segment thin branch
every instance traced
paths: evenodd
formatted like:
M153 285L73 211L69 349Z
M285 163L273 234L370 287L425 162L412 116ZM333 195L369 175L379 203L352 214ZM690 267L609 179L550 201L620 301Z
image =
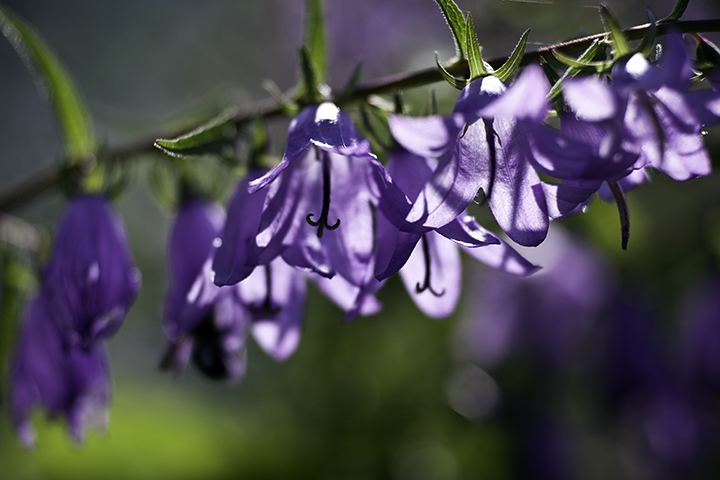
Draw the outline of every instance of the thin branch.
M357 102L372 95L392 93L397 91L432 84L443 80L436 66L420 70L387 76L358 85L346 102ZM62 165L54 164L40 170L0 193L0 212L9 212L56 186L61 180ZM177 131L151 132L131 141L105 149L104 154L106 159L112 161L120 161L140 154L154 151L155 140L159 138L174 138L194 129L197 125ZM566 54L578 53L587 48L594 40L604 38L607 34L602 33L552 45L527 53L523 57L521 65L537 62L542 58L550 59L552 50L560 50ZM257 117L276 117L283 114L281 107L270 97L238 108L233 117L233 122L239 127ZM661 36L673 32L685 33L720 32L720 19L674 22L657 25L657 35ZM628 40L640 40L644 35L650 24L644 24L624 30ZM466 61L461 61L447 67L448 72L458 76L468 75L468 67ZM508 58L504 57L487 60L494 68L502 65Z

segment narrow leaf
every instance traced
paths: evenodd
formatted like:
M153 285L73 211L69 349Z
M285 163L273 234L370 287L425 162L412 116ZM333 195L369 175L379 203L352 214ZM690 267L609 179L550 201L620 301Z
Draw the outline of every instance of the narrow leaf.
M549 99L555 99L560 94L563 83L565 79L574 77L583 70L580 68L571 66L553 86L549 94ZM577 60L577 62L586 63L593 60L599 51L600 42L596 39L583 53ZM557 59L556 53L560 53L553 49L553 54ZM562 54L559 55L568 58Z
M460 79L456 78L446 70L440 62L437 53L436 55L436 64L441 75L446 82L456 89L461 90L467 85L468 81L464 79Z
M0 29L18 53L28 64L46 90L64 139L66 154L70 162L74 163L83 158L92 155L96 144L90 116L72 80L56 56L41 37L25 22L4 7L0 6Z
M528 37L530 32L530 28L524 32L512 53L508 59L494 74L497 77L504 82L510 77L519 66L524 55Z
M471 15L468 13L465 32L466 36L465 41L466 51L470 73L470 79L471 81L478 78L489 75L482 60L481 52L475 32Z
M591 68L596 70L599 72L603 70L611 64L607 62L589 61L583 60L579 58L577 60L563 54L558 51L553 51L552 53L555 58L562 63L568 66L577 71L587 68Z
M657 33L657 22L656 18L650 9L648 7L647 12L649 22L649 26L646 31L641 43L638 48L638 51L642 53L646 58L654 48L655 44L655 40Z
M307 50L309 58L316 76L316 81L323 82L326 76L327 62L327 54L326 31L325 27L322 0L306 0L306 5L305 46Z
M663 23L668 22L675 21L679 20L685 11L689 3L689 0L678 0L675 6L670 14L666 18L662 19L659 23Z
M600 5L599 10L602 22L606 30L610 34L610 38L612 42L616 58L619 57L630 54L631 50L623 33L617 22L607 8L603 5Z
M453 0L435 0L441 9L447 23L451 30L455 44L456 52L459 59L464 59L466 54L465 45L465 41L466 35L465 31L466 25L465 18L462 12Z
M197 157L207 155L215 155L228 158L234 154L234 142L237 130L232 120L233 112L229 111L200 126L184 135L171 139L156 139L155 146L170 156L179 157Z

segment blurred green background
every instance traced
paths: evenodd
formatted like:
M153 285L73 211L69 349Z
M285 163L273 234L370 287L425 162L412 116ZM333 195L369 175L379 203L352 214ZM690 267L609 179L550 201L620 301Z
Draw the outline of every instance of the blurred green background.
M454 380L471 366L456 343L459 318L470 313L462 306L453 318L440 322L423 317L408 298L399 280L393 278L379 295L385 310L379 315L341 324L342 312L310 287L305 328L299 351L283 365L268 359L254 344L250 346L246 379L235 387L210 382L190 368L177 379L159 372L157 366L164 346L159 311L165 286L165 240L171 214L154 204L143 177L152 155L133 161L133 184L119 200L144 288L119 333L109 343L114 391L108 432L90 431L85 445L72 445L61 424L37 415L38 447L26 452L15 439L4 398L0 427L0 479L170 478L179 479L251 478L384 479L500 479L517 477L518 447L515 432L494 415L464 416L450 406ZM163 0L85 1L19 0L4 2L37 28L67 66L87 101L100 135L109 146L267 96L260 86L267 77L284 89L295 83L296 51L302 40L303 2L299 0ZM717 176L677 184L658 173L650 183L629 194L632 216L630 250L621 252L616 206L595 202L586 214L561 222L609 257L624 287L639 292L657 307L663 333L673 335L676 311L690 285L720 253L720 182ZM331 57L329 84L341 89L358 61L363 61L363 80L433 65L436 50L444 60L452 55L452 39L433 0L326 0ZM25 66L6 42L0 42L0 189L59 159L63 148L50 111ZM471 11L486 57L508 54L525 28L532 27L529 49L602 30L593 1L520 2L459 0L460 8ZM623 441L588 419L587 393L572 394L573 378L556 409L568 409L579 442L571 479L646 478L629 459ZM13 213L49 234L65 203L61 195L53 191ZM661 18L672 9L673 1L624 1L606 1L624 27L645 22L647 5ZM715 0L692 0L685 19L720 17ZM441 114L451 110L456 94L448 85L436 85ZM285 120L270 125L277 153L283 151ZM523 372L496 371L495 386L512 385ZM706 138L717 167L720 130L715 127ZM428 91L422 88L408 97L425 101Z

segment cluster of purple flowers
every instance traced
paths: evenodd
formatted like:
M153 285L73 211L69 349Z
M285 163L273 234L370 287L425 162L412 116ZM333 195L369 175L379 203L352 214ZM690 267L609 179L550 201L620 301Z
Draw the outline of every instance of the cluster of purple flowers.
M481 189L500 228L516 243L535 247L545 240L550 220L579 211L594 193L608 188L628 188L644 179L644 168L653 167L680 181L710 173L710 162L701 139L701 125L720 121L720 94L715 90L689 91L692 65L679 35L668 36L661 59L653 65L639 53L616 62L610 82L593 77L566 80L563 91L566 111L559 112L560 130L547 126L549 84L540 66L527 66L509 88L493 74L476 79L464 87L450 117L389 117L389 128L397 143L383 166L347 115L330 101L305 107L291 123L282 161L270 171L253 165L232 195L226 215L220 207L198 198L184 198L171 231L169 251L170 283L162 317L169 346L162 365L177 372L191 360L208 376L237 382L245 373L246 339L250 332L262 349L278 361L286 359L299 347L307 280L347 312L345 319L376 313L381 307L376 295L386 279L398 272L416 306L429 317L442 318L453 313L462 289L459 248L494 269L516 276L527 276L538 269L503 240L478 224L466 211ZM74 435L80 438L88 413L103 412L110 395L102 340L116 331L139 286L119 220L102 196L77 196L59 227L56 248L42 276L42 288L29 305L12 372L14 417L23 438L30 443L27 420L31 406L40 402L51 414L66 415Z

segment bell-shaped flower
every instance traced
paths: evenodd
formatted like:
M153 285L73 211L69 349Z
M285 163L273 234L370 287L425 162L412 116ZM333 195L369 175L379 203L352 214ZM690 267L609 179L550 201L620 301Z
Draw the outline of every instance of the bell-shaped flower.
M420 310L430 317L439 318L447 317L454 311L461 292L461 261L458 245L465 247L468 251L493 247L509 247L497 237L483 228L465 212L445 226L436 229L426 228L423 233L403 232L382 215L377 216L377 231L375 277L381 281L398 271L409 294ZM416 155L398 147L392 153L387 165L388 172L411 201L417 198L437 167L437 160ZM530 273L534 268L516 253L517 265L526 265L525 273ZM494 265L502 268L503 262L498 260ZM506 251L509 256L515 251Z
M563 87L564 98L579 120L610 125L610 131L606 133L604 143L619 143L621 150L639 155L635 168L649 165L681 181L710 173L710 161L702 140L701 132L702 120L698 114L702 101L688 92L690 78L693 74L691 62L679 35L669 35L666 39L660 60L655 64L650 64L639 52L618 62L613 66L611 86L592 77L569 79Z
M408 200L370 151L369 142L362 138L350 119L333 104L327 102L305 108L290 126L286 149L281 163L268 172L247 180L247 192L240 185L233 198L221 246L214 260L215 282L221 285L232 284L246 277L257 265L267 265L279 254L291 266L330 278L337 274L356 287L364 285L372 268L374 244L373 205L400 224L409 206ZM266 198L255 197L265 191Z
M548 107L546 97L549 85L539 66L528 66L509 89L496 77L488 76L475 80L463 89L456 103L452 118L434 116L425 118L390 117L390 125L394 138L408 151L424 157L440 157L439 165L421 191L405 219L408 223L403 230L417 232L446 225L459 216L472 201L481 187L499 225L510 238L522 245L538 245L546 236L549 221L546 202L540 179L533 165L534 159L529 126L545 119Z
M58 327L58 322L54 317L57 312L46 296L42 292L28 302L10 369L11 410L14 423L23 444L31 447L36 438L30 422L32 408L40 406L52 417L62 416L66 420L72 436L78 442L82 441L87 425L105 427L110 396L109 373L103 344L92 344L85 346L69 343Z
M163 313L165 332L170 345L168 351L163 360L163 366L177 372L183 369L191 357L199 369L211 378L233 381L241 379L244 375L246 354L245 341L249 318L234 289L217 287L213 282L211 263L225 219L225 214L219 206L200 199L188 199L181 205L171 230L168 252L169 274L169 285Z
M77 344L86 347L98 340L109 337L118 329L128 309L134 300L140 287L140 276L133 264L122 221L105 197L96 195L81 195L73 198L60 222L52 255L43 272L42 279L43 294L54 311L60 330L70 344Z

